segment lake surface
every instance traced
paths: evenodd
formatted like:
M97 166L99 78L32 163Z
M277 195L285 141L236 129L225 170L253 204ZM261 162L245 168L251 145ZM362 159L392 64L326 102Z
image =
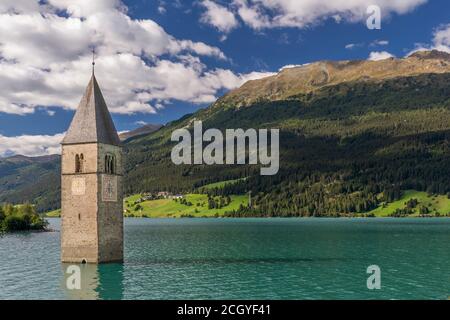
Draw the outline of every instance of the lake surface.
M125 219L125 264L81 265L82 290L67 290L64 273L68 265L60 264L60 232L8 234L0 238L0 299L262 299L448 299L450 295L450 218L437 219ZM381 290L367 290L366 280L370 276L366 271L369 265L378 265L381 269ZM49 219L52 228L59 230L59 219Z

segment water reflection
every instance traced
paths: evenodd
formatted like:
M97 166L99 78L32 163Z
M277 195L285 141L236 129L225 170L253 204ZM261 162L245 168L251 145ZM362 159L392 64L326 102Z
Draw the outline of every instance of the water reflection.
M98 265L92 264L69 264L65 263L61 265L63 274L61 286L67 299L72 299L95 300L99 299L104 300L118 300L123 299L123 264L117 264L119 263Z

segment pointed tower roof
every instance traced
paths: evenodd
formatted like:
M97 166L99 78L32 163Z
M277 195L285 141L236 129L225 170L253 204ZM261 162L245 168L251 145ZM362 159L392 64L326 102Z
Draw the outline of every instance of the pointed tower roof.
M71 144L92 143L100 143L119 146L121 143L101 91L94 74L93 73L84 95L80 103L65 137L62 142L63 145Z

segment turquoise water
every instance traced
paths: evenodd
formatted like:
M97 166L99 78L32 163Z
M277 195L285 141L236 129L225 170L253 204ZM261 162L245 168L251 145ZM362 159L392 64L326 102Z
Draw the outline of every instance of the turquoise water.
M125 264L81 265L82 290L66 290L64 272L67 267L59 262L59 232L10 234L0 238L0 299L68 299L75 298L98 299L447 299L450 295L450 219L160 219L125 219ZM368 290L366 268L371 265L378 265L381 269L381 290ZM59 230L59 219L50 219L52 228Z

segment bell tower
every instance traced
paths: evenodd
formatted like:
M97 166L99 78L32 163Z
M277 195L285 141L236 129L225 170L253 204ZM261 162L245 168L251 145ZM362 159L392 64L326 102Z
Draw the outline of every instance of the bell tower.
M61 244L61 262L88 263L123 262L123 194L122 190L123 170L123 160L121 143L99 86L93 71L92 76L70 126L62 143L62 172L61 197L62 201Z

